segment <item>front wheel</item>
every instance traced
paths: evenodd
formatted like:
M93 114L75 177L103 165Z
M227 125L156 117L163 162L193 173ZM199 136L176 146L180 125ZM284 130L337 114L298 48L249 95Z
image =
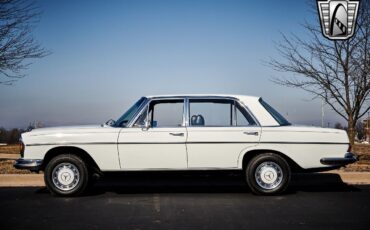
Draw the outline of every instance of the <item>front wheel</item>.
M273 195L281 193L285 191L289 184L291 175L291 171L289 165L286 160L278 155L271 153L267 153L258 155L251 160L248 164L245 170L247 183L254 194L265 195Z
M76 196L82 193L87 187L89 178L88 171L87 167L83 160L77 156L69 154L64 154L55 157L48 163L45 169L44 176L45 183L50 192L54 195L61 196Z

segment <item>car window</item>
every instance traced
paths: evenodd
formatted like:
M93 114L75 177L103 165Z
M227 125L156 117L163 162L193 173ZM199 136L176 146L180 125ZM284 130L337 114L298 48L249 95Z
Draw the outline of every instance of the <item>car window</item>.
M232 126L232 117L231 115L232 105L231 101L219 100L214 101L208 100L199 100L195 99L190 101L190 126Z
M236 119L235 117L236 122L235 125L238 126L254 126L258 124L256 122L248 111L238 103L236 101L235 103L235 113Z
M144 109L134 124L134 127L144 127L147 120L149 118L150 125L152 128L163 127L178 127L182 126L183 122L183 108L184 104L183 100L156 100L151 102L149 106ZM148 111L149 108L149 113Z
M148 111L148 106L146 106L143 110L140 115L137 119L133 126L134 127L144 127L146 123L147 119L148 112L147 109Z
M115 122L113 126L116 127L126 127L126 126L131 120L138 111L141 105L145 102L146 98L144 97L142 97L129 109Z
M266 102L260 98L259 101L261 104L281 126L287 126L292 124L287 120L278 112L271 106Z
M155 101L150 104L149 109L149 118L151 123L151 127L155 128L156 127L178 127L182 126L183 122L183 109L184 105L183 100L158 100L160 101Z
M253 119L244 108L243 108L237 103L233 100L217 99L190 99L189 101L190 105L189 110L190 126L196 126L217 127L240 126L245 126L256 125L256 123Z
M134 127L144 127L147 120L149 118L150 125L152 128L163 127L179 127L183 125L183 110L184 104L183 100L156 100L151 102L149 106L144 109L134 124ZM148 111L149 108L149 113Z

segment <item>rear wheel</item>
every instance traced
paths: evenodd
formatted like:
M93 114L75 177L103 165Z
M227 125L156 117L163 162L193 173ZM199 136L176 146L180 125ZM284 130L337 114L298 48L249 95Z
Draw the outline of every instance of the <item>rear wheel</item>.
M48 163L45 169L44 176L45 183L47 187L53 195L62 196L75 196L79 195L84 192L89 182L89 175L87 166L83 160L77 156L69 154L64 154L55 157Z
M270 153L266 153L264 154L258 155L251 160L248 164L245 170L247 183L254 194L265 195L272 195L281 193L285 191L289 184L291 175L291 171L289 165L285 159L276 154Z

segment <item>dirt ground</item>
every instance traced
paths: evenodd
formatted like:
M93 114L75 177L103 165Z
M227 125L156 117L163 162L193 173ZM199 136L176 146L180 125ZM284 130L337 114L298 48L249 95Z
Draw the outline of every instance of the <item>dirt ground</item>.
M11 144L13 145L0 145L0 154L19 154L20 152L20 146L16 144Z
M20 158L20 146L18 145L6 145L4 146L0 146L0 174L34 174L27 170L19 170L14 168L13 166L15 162L16 159Z
M357 156L359 159L359 161L353 164L351 164L345 167L341 168L342 171L359 172L370 172L370 144L355 144L352 149L352 153L353 151Z
M13 166L15 162L15 160L1 159L0 160L0 174L31 174L33 173L28 170L19 170L14 168Z

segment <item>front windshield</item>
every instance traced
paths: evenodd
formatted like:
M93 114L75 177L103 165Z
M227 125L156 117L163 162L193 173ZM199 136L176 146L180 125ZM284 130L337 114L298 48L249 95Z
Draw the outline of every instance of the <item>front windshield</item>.
M266 102L262 100L262 98L258 100L261 104L271 115L279 124L279 125L284 126L291 125L283 116L267 103Z
M147 98L143 97L142 97L130 108L115 122L113 126L116 127L126 127L128 123L138 111L138 110L145 100Z

